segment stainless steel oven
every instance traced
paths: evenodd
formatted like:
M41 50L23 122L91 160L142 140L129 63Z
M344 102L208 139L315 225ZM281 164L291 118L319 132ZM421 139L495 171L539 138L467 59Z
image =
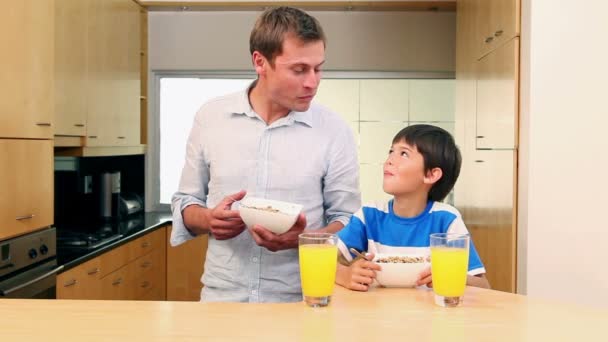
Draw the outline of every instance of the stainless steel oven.
M9 298L56 298L56 276L62 267L57 265L56 248L56 231L54 227L0 242L0 297Z

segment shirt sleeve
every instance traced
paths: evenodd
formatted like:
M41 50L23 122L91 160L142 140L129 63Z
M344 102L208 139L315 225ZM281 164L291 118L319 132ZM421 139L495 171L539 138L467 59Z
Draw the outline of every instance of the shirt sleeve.
M359 167L355 142L353 134L349 127L342 123L344 127L334 140L330 149L327 170L323 180L323 193L325 212L325 216L327 224L338 221L347 226L351 216L357 209L361 207L361 198L359 190Z
M194 123L187 141L185 164L183 168L178 189L176 193L172 196L172 205L173 227L170 242L172 246L180 245L196 236L187 229L183 221L182 212L187 206L196 205L206 207L206 201L208 192L209 172L208 164L205 158L202 141L204 134L201 122L202 110L195 117Z
M348 249L353 248L361 252L367 250L367 236L365 220L364 218L362 208L352 216L349 223L337 233L339 239L338 244L338 248L342 254L349 262L353 260L353 256Z
M469 250L469 254L468 275L474 275L485 274L486 272L485 268L476 250L472 237L471 237L470 241ZM447 233L469 234L470 235L468 230L461 217L462 216L457 216L448 228Z

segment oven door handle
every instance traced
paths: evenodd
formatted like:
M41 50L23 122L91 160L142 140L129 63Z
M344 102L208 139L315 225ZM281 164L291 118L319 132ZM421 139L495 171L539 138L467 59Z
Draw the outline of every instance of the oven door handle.
M0 290L0 296L7 296L11 293L19 290L28 286L51 276L57 273L61 270L63 269L63 265L62 265L38 277L27 282L11 288L4 290Z

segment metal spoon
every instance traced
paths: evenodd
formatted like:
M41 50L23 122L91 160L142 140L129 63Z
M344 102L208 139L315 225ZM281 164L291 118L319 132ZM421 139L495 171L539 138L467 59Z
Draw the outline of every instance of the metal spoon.
M353 261L353 262L361 258L369 261L369 260L366 256L355 249L351 247L349 250L350 252L356 255L356 257Z

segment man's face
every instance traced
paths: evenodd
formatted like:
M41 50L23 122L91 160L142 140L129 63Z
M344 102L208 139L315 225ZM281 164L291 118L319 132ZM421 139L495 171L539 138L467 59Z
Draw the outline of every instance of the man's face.
M270 99L273 103L289 110L298 111L306 111L310 106L312 100L315 95L321 79L321 67L325 59L325 49L323 41L317 41L305 43L292 35L288 35L283 43L282 53L274 58L274 67L266 62L263 71L263 75Z
M404 141L400 141L392 145L387 159L384 164L383 190L387 193L396 196L405 194L416 193L420 191L425 191L428 187L425 180L424 159L415 146L411 146Z

